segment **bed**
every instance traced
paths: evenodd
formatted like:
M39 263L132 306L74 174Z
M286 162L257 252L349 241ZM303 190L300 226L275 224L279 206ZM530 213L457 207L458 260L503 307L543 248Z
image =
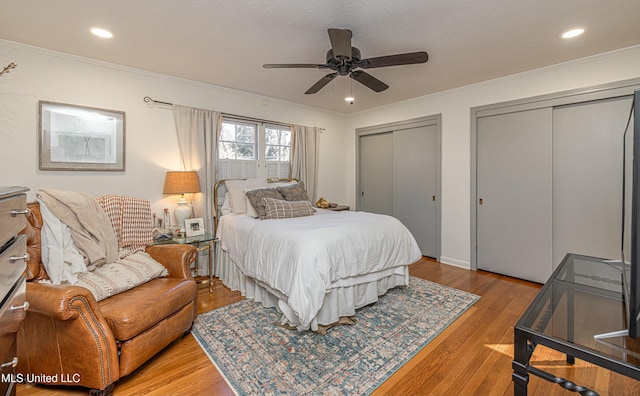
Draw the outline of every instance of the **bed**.
M377 301L379 297L394 287L409 285L408 265L420 259L421 253L413 236L398 220L390 216L363 212L333 211L311 207L302 183L292 182L268 183L266 179L219 180L214 191L216 208L220 197L224 200L216 226L216 235L218 239L215 275L230 289L240 291L244 296L282 313L281 324L294 327L300 330L316 330L338 322L340 318L353 316L356 309ZM297 216L284 213L291 206L305 213ZM227 193L220 194L221 185Z

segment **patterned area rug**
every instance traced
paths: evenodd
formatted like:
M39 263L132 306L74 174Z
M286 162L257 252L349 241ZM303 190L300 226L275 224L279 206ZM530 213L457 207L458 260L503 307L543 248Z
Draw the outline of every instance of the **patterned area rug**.
M325 336L308 331L300 332L274 325L282 316L274 309L266 309L252 300L245 300L199 315L196 319L192 333L234 391L240 395L288 394L297 395L350 395L369 394L374 390L480 298L478 296L411 276L410 286L392 289L376 303L356 311L357 325L332 327Z

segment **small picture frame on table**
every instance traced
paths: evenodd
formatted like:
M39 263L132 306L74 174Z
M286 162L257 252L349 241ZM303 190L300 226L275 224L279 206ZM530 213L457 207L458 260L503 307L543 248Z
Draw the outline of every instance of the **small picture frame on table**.
M201 235L205 234L204 222L202 218L193 218L191 219L186 219L185 222L186 236L189 237Z

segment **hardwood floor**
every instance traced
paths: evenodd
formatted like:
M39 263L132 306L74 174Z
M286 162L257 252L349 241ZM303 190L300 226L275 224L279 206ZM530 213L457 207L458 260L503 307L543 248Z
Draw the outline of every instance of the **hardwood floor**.
M480 295L481 299L375 391L373 395L512 395L511 364L513 349L513 326L540 289L540 285L482 271L470 271L425 259L411 266L410 271L412 275ZM188 335L171 345L132 374L116 383L114 395L233 395L232 391L192 336ZM640 395L640 382L581 361L572 366L566 364L563 355L539 346L532 359L533 365L598 391L602 395ZM216 279L213 293L209 294L207 285L201 285L199 292L198 311L202 313L243 299L238 292L231 292ZM18 385L17 396L86 395L86 388L47 387L38 385ZM558 386L531 375L529 389L530 395L574 395Z

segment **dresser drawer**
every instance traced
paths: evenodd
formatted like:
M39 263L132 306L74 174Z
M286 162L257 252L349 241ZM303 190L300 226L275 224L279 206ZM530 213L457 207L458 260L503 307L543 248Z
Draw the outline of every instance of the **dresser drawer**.
M0 337L3 341L6 334L15 333L17 332L21 322L25 317L28 304L25 304L26 300L26 279L21 276L17 281L11 293L0 308Z
M13 363L16 361L12 360L17 357L17 352L16 341L15 336L10 346L6 353L0 357L2 363L8 362L12 363L0 368L0 395L6 396L9 395L16 395L15 388L16 382L12 380L15 379L16 369Z
M0 228L0 248L4 245L23 229L26 225L26 218L25 214L26 208L26 194L17 194L12 196L0 199L0 224L2 225Z
M14 286L16 282L22 275L26 267L26 261L28 260L28 256L26 252L26 237L23 235L19 235L17 239L3 251L0 254L0 297L7 295Z
M0 308L0 365L1 363L0 372L3 378L7 379L11 378L11 374L15 374L15 367L17 363L16 338L16 334L21 323L24 320L28 306L26 303L26 281L24 277L20 276L8 297ZM11 393L14 384L10 381L0 381L0 392Z

